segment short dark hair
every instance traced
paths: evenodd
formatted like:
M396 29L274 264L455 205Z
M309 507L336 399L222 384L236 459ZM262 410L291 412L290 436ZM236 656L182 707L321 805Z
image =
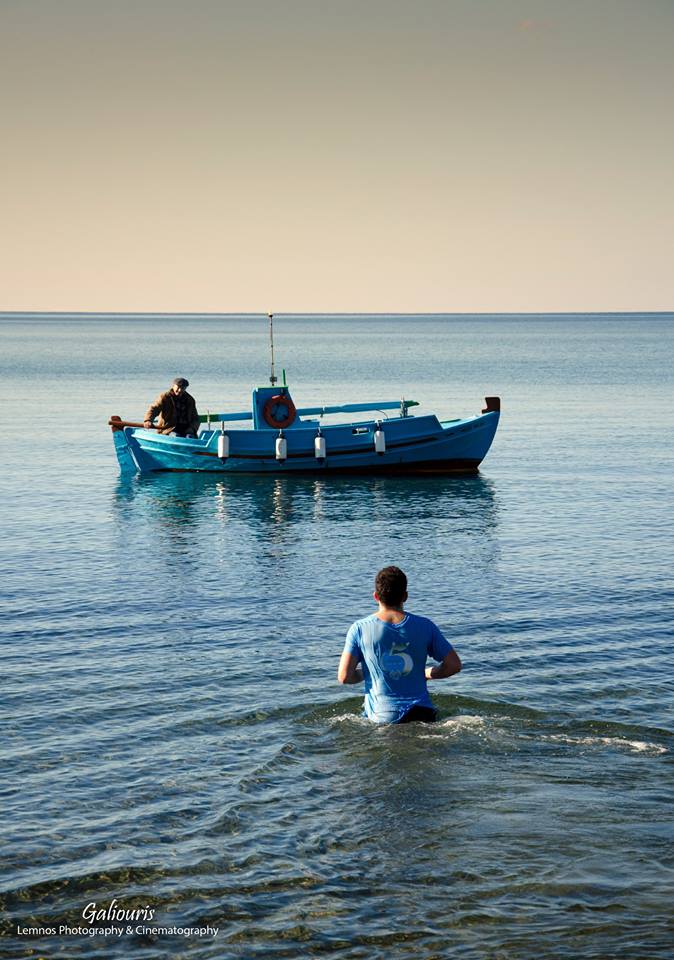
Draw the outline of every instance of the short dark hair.
M182 389L186 389L189 385L189 381L182 377L176 377L173 382L173 386L174 385L181 387Z
M389 566L380 570L377 574L375 580L375 590L380 601L383 605L391 607L399 606L404 602L407 589L407 578L404 572L399 568L395 566Z

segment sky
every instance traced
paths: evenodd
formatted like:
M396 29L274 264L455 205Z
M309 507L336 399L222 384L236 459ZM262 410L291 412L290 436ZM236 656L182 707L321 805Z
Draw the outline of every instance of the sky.
M192 0L0 0L0 311L341 312L494 312L674 310L674 0Z

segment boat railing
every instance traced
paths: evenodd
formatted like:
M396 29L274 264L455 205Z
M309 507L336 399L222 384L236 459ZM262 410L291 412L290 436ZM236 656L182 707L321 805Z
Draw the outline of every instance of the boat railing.
M399 410L401 417L407 417L409 409L420 404L416 401L403 399L399 401L386 401L297 408L297 416L317 416L322 417L329 414L350 413L372 411L384 413L388 410ZM216 423L249 420L253 420L253 413L248 411L228 413L208 413L199 417L201 423Z
M401 417L407 417L409 408L420 406L417 401L403 399L399 401L387 401L306 407L297 409L297 416L317 416L321 417L332 414L365 412L369 411L380 412L387 418L386 410L398 410ZM227 413L214 413L208 412L199 416L199 422L206 424L253 420L252 410ZM107 423L115 430L120 430L127 427L144 428L145 423L123 420L117 416L112 416ZM147 429L157 429L154 425Z

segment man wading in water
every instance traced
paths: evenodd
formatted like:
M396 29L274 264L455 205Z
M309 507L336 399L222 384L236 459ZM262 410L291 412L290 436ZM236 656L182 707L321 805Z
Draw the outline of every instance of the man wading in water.
M379 571L375 580L374 600L379 604L377 612L354 623L348 631L338 670L338 681L343 684L365 683L364 714L375 723L405 723L413 721L432 722L438 718L427 688L427 681L449 677L461 671L461 661L451 645L431 619L404 612L403 605L407 598L407 579L403 571L393 565ZM427 656L437 661L438 665L426 668Z
M189 383L187 379L179 377L174 380L170 389L158 397L148 409L144 417L144 425L146 429L152 427L155 416L159 415L157 430L164 434L174 434L181 437L196 437L199 429L200 423L195 401L193 397L185 391Z

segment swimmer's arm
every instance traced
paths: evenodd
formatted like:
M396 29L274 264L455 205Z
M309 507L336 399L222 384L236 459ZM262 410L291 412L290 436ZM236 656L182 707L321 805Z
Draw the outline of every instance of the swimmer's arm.
M439 679L451 677L461 671L462 666L461 661L456 651L452 650L445 656L442 662L431 667L426 667L425 674L427 679Z
M363 676L362 669L357 658L351 653L346 651L342 653L338 669L337 678L339 683L344 684L354 684L363 682Z

